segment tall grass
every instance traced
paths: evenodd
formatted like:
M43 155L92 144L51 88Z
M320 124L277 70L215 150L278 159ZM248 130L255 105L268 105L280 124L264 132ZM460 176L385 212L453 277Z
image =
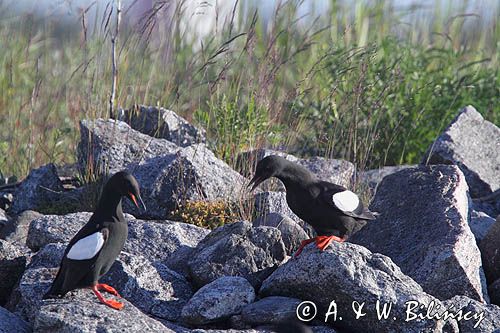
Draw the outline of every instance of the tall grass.
M348 159L362 169L386 164L417 163L426 148L463 105L472 104L490 121L500 125L498 48L500 39L499 8L494 1L485 3L491 8L474 8L485 2L464 1L458 6L450 2L438 2L431 7L413 6L398 8L390 1L357 1L354 7L349 1L330 1L322 12L304 11L303 1L280 1L270 15L264 16L252 2L238 2L223 17L216 6L202 8L206 15L215 15L218 23L206 34L200 35L190 28L195 19L186 1L156 1L154 7L138 20L134 20L128 8L124 8L118 47L117 105L123 107L139 104L159 105L172 109L207 129L211 148L229 163L234 163L236 154L241 150L264 146L274 147L307 156L313 154ZM8 5L0 0L0 12L4 12L0 25L0 171L6 175L24 176L31 168L48 162L63 163L72 162L78 137L78 121L83 118L106 117L111 83L111 36L115 14L113 2L98 2L81 9L77 25L66 27L55 18L8 14Z

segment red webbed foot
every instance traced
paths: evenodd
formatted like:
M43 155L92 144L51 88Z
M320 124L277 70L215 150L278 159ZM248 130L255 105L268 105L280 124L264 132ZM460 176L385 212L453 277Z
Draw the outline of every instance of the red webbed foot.
M99 291L97 285L94 285L91 289L100 301L104 304L114 309L119 310L123 309L124 305L123 303L114 300L106 299L105 299Z
M310 238L312 239L309 239L302 241L300 246L296 252L294 256L295 257L297 257L302 251L305 246L315 241L315 238Z
M298 250L296 252L294 256L297 257L302 251L305 246L313 242L315 242L318 249L322 251L328 247L332 241L343 242L347 240L347 236L342 237L332 236L319 236L303 241L302 241L300 246Z
M104 291L109 293L113 295L121 298L120 294L112 287L106 284L100 283L96 284L96 286L99 291Z
M347 238L347 236L342 237L342 238L335 236L331 235L333 236L317 236L316 239L316 246L322 251L326 249L330 244L332 241L336 241L341 243L345 241Z

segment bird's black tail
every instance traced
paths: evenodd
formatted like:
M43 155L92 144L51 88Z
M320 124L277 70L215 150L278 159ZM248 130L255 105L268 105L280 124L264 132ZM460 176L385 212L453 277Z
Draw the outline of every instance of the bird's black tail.
M63 296L64 296L65 292L62 291L62 287L64 279L61 275L61 270L60 268L50 288L44 295L42 298L43 299L59 298Z

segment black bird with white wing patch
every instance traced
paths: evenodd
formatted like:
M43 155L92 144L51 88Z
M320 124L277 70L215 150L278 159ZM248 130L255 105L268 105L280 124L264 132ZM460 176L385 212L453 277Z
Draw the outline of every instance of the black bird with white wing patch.
M118 310L123 309L123 303L113 300L104 298L100 292L102 290L120 297L117 291L112 287L98 282L101 277L107 273L123 248L128 235L128 227L122 211L122 197L127 197L139 208L138 201L142 204L144 209L146 209L141 197L138 182L131 174L124 170L113 175L105 185L96 209L87 224L75 235L66 248L58 273L49 291L44 295L44 299L62 297L69 291L80 288L91 288L100 301L108 306Z
M255 174L249 185L252 191L260 184L267 179L275 177L282 181L286 189L286 198L288 206L297 216L314 228L318 236L308 240L303 241L295 256L300 254L304 246L315 241L318 248L324 250L333 240L342 242L365 226L368 220L375 220L375 214L366 209L356 194L339 185L319 180L309 171L303 167L279 156L272 155L261 160L257 165Z

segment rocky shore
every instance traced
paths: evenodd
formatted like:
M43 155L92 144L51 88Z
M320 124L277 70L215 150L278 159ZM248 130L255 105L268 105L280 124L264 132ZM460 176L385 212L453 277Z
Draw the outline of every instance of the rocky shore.
M102 282L112 284L124 298L125 309L117 311L98 303L89 290L78 290L56 300L41 300L55 276L66 244L91 216L89 194L95 192L91 184L78 187L68 186L61 167L49 164L34 170L19 184L0 189L0 332L274 332L279 324L301 320L314 332L500 332L500 129L484 119L472 106L466 106L429 148L420 165L391 167L359 172L351 162L319 157L303 159L282 152L260 149L240 153L236 171L213 154L206 142L205 133L171 111L162 108L142 107L122 111L119 118L81 121L77 170L105 170L110 174L126 168L137 178L148 209L144 212L124 202L129 234L124 250ZM298 258L292 254L313 231L288 209L282 184L267 182L252 197L244 188L257 160L272 154L279 154L306 167L320 178L349 187L362 183L374 195L369 207L380 215L344 244L335 242L323 252L309 244ZM257 214L256 220L230 223L212 230L168 219L179 202L200 201L250 202Z

